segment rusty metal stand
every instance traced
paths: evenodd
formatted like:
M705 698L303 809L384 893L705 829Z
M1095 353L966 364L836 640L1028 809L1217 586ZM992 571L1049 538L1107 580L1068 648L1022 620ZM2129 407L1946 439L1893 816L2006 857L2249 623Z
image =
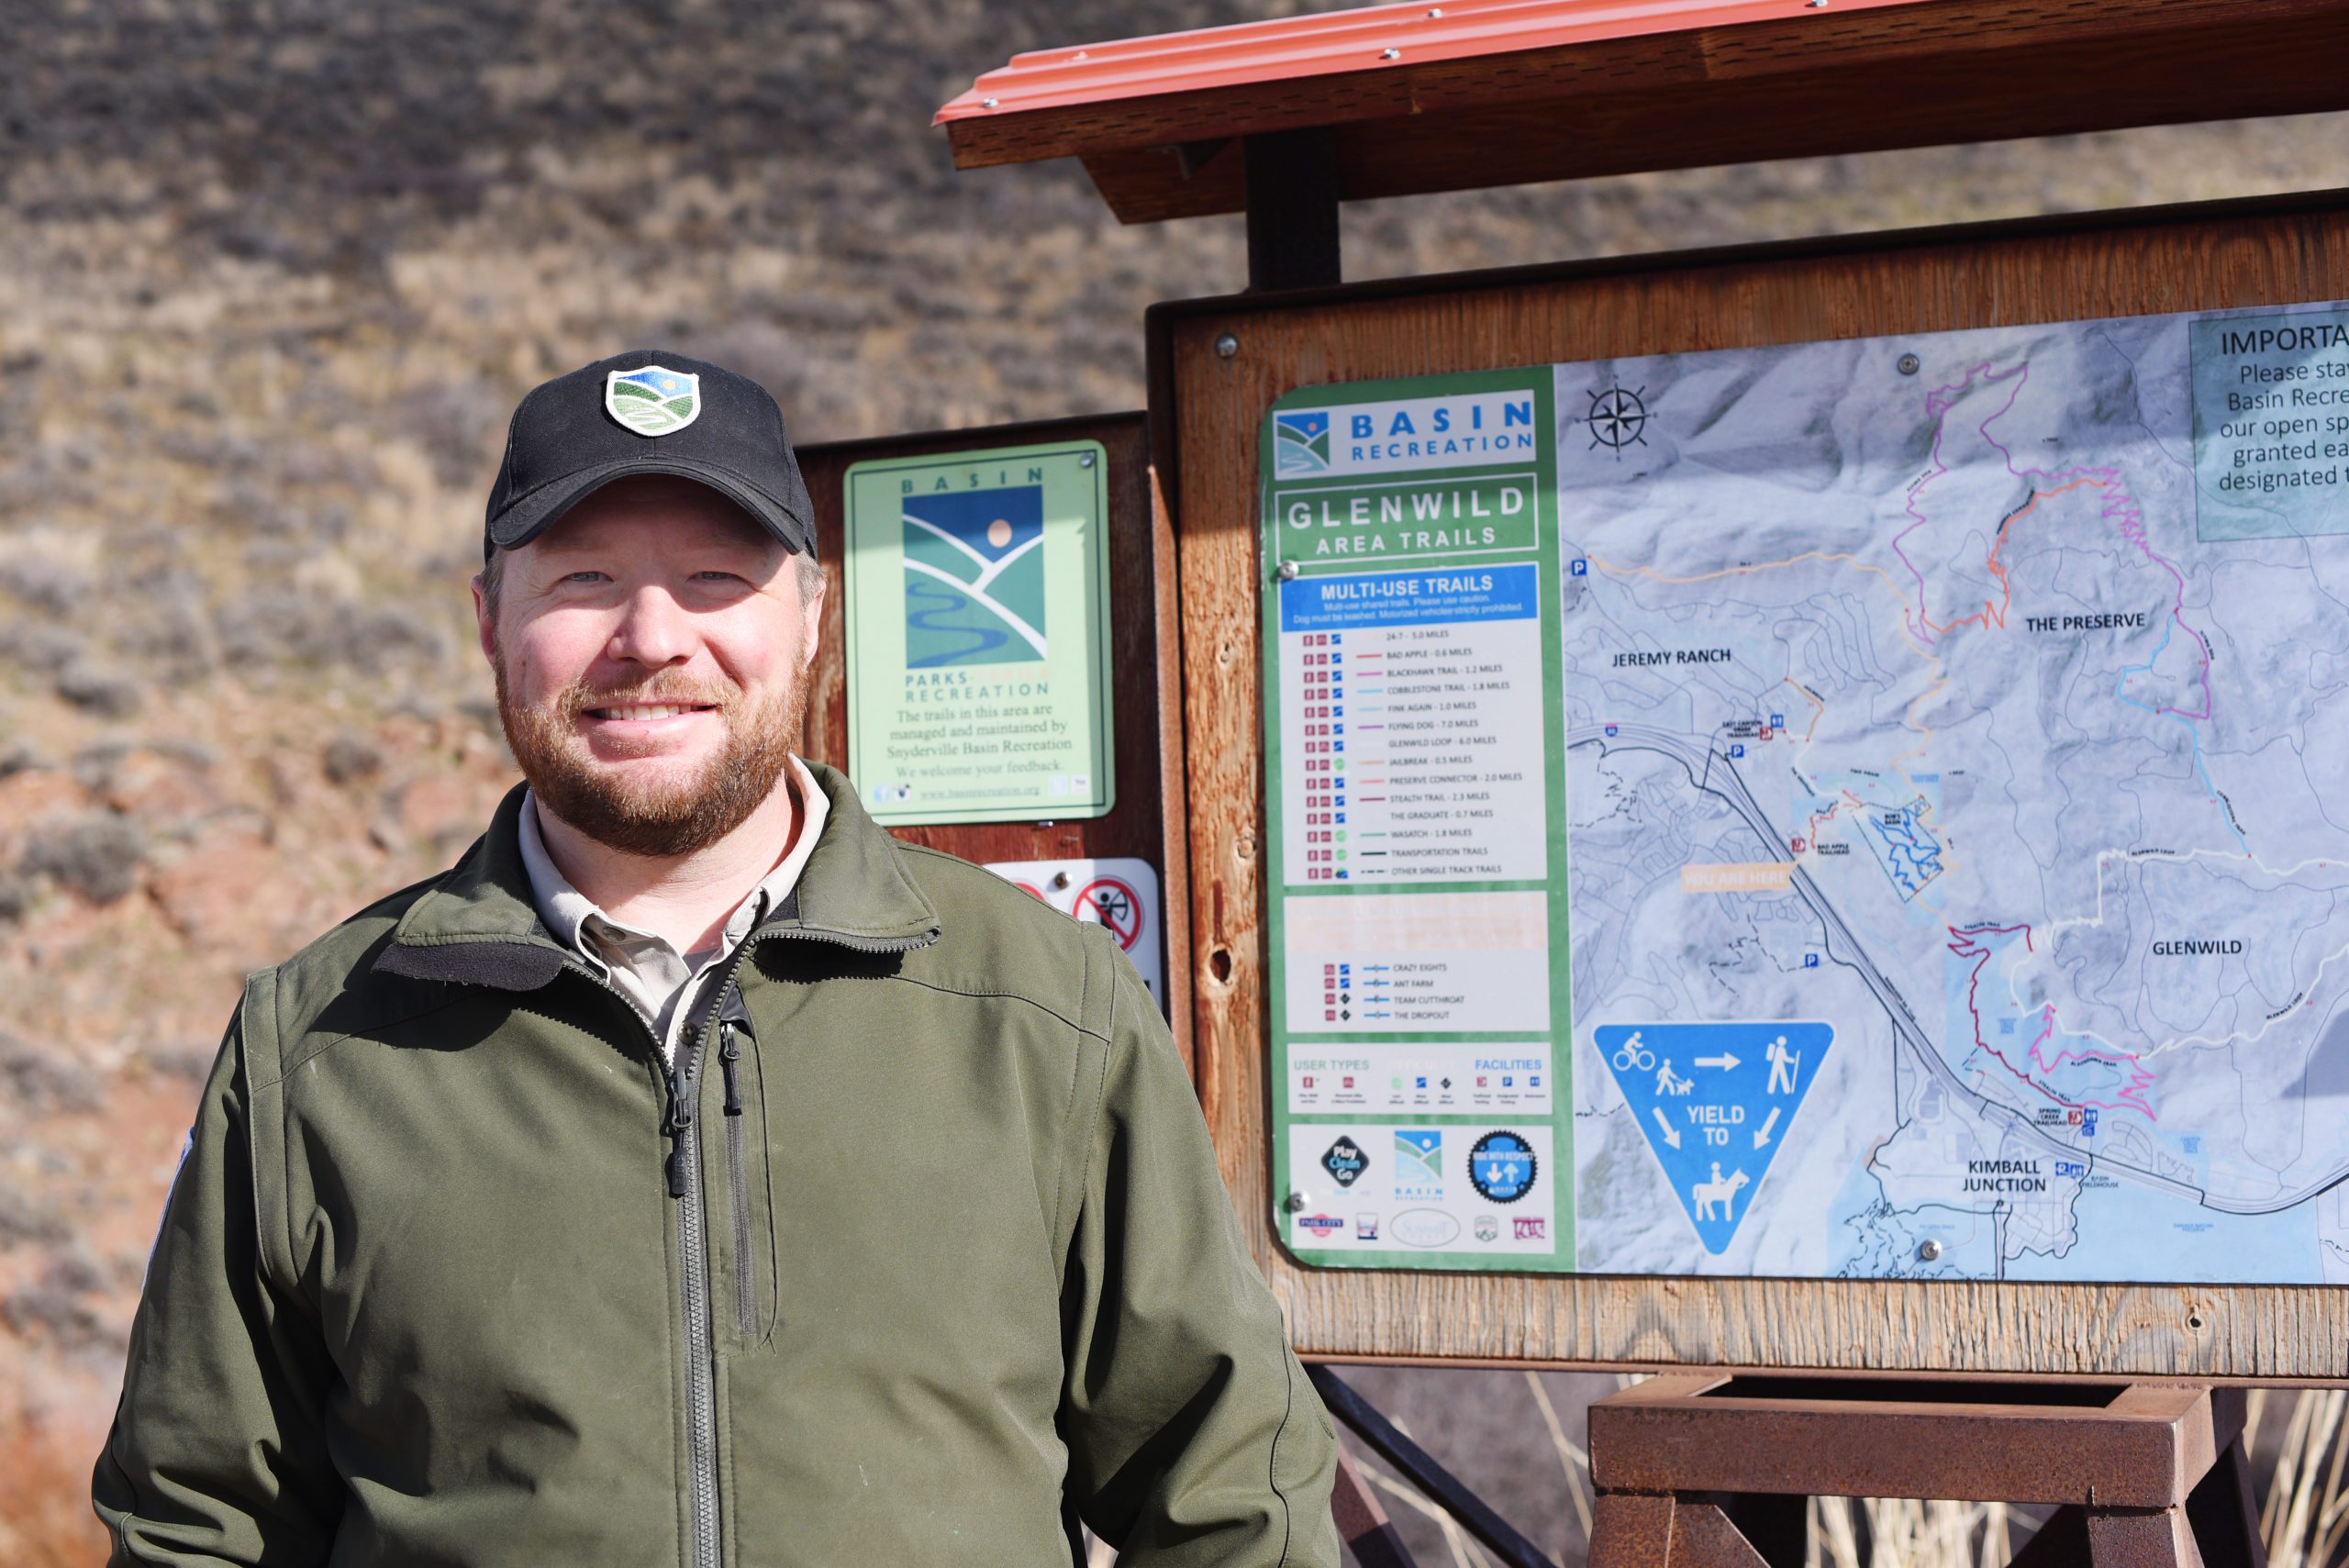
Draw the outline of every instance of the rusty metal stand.
M1590 1451L1597 1496L1589 1568L1800 1568L1806 1497L1813 1496L1913 1497L2061 1505L2013 1562L2016 1568L2265 1568L2242 1440L2245 1403L2241 1390L2156 1385L1997 1384L1853 1376L1745 1376L1700 1373L1663 1375L1599 1401L1590 1408Z

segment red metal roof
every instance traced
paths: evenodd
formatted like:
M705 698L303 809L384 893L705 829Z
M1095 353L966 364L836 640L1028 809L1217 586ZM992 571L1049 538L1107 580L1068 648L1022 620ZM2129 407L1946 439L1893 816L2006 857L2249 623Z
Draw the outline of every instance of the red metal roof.
M1938 4L1938 0L1443 0L1377 6L1023 53L977 78L973 86L939 110L934 124L1307 77L1321 76L1777 20Z
M1147 222L1243 209L1251 147L1295 130L1327 155L1340 201L1778 159L2349 107L2349 0L1451 0L1415 2L1021 54L939 111L958 167L969 169L1074 156L1122 222Z

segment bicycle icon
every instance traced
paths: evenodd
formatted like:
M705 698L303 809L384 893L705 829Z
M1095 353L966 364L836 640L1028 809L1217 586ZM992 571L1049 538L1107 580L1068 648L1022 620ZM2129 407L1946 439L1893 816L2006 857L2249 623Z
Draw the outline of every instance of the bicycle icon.
M1653 1051L1645 1048L1639 1032L1635 1030L1609 1058L1611 1065L1617 1072L1648 1071L1655 1068L1656 1059Z

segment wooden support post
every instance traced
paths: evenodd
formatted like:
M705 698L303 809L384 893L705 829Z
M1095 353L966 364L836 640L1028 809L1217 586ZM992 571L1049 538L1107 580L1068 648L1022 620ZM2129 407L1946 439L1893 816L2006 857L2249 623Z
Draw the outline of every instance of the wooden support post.
M1341 279L1338 187L1330 132L1323 128L1252 135L1243 141L1250 293L1338 285Z
M1756 1376L1695 1373L1662 1376L1591 1407L1590 1448L1597 1500L1590 1568L1771 1568L1800 1561L1801 1500L1812 1496L1887 1496L2060 1504L2057 1512L2015 1561L2016 1568L2265 1568L2241 1443L2244 1409L2241 1391L2153 1385L1999 1385L1871 1377Z

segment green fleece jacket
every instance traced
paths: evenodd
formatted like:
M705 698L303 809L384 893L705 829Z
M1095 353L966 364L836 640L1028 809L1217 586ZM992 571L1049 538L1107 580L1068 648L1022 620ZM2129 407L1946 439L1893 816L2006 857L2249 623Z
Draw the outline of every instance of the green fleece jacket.
M249 986L206 1088L145 1281L118 1414L93 1484L119 1563L732 1568L1045 1564L1071 1560L1080 1519L1141 1568L1335 1568L1332 1427L1286 1344L1278 1309L1244 1251L1196 1101L1165 1026L1115 942L968 863L899 843L871 823L840 773L818 768L832 813L795 894L751 935L669 1066L639 1013L538 921L518 849L518 786L456 868L354 917Z

